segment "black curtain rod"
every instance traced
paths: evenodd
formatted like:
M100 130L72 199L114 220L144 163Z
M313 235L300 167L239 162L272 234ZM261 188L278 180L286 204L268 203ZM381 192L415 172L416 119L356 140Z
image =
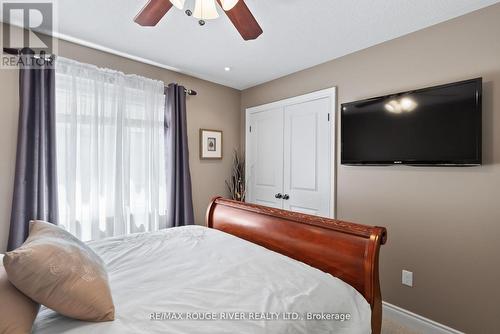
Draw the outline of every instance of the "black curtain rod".
M8 54L15 55L20 55L23 51L23 49L7 48L3 48L3 52ZM196 96L197 94L198 93L194 90L190 89L185 89L185 94L192 96Z
M20 53L20 49L8 48L4 47L3 49L3 53L9 54L12 55L19 55Z
M26 56L34 56L35 58L42 57L55 57L55 55L51 54L40 53L40 55L35 55L34 51L32 49L28 48L24 48L20 49L16 48L9 48L3 47L3 53L6 54L17 56L25 55Z
M184 92L186 95L195 96L197 95L197 92L193 90L185 88L184 87ZM170 85L165 85L165 89L166 88Z

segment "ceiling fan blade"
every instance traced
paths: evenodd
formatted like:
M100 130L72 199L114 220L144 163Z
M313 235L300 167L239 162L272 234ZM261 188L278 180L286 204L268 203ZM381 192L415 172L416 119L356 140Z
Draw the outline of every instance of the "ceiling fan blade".
M149 0L147 4L143 8L137 15L134 19L135 22L142 26L155 26L161 19L172 7L172 3L168 0Z
M243 0L239 0L237 4L231 9L225 12L244 40L252 40L257 38L264 32L249 9ZM217 0L219 4L222 8L222 4L220 0Z

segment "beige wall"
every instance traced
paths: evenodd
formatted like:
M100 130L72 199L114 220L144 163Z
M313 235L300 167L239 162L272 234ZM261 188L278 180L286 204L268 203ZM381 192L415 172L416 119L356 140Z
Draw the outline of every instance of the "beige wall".
M18 70L0 70L0 164L0 253L6 250L10 221L10 217L14 176L17 138L18 109L19 107L18 84Z
M227 195L224 179L229 178L231 172L232 150L239 147L240 101L240 91L230 88L124 58L64 41L59 41L59 55L79 61L160 80L166 83L176 82L198 92L197 96L191 96L187 98L188 121L188 137L190 152L190 163L193 188L193 198L196 224L203 224L205 211L211 198L216 195ZM0 128L0 182L0 253L6 249L10 216L17 136L18 101L18 75L16 70L0 70L0 99L1 103ZM219 129L223 131L224 140L223 145L224 157L222 161L200 161L199 156L199 128Z
M339 103L390 93L481 76L484 80L483 138L484 166L468 168L365 167L337 166L337 205L339 218L367 224L387 226L389 234L389 243L381 249L381 275L383 299L410 310L468 333L495 333L499 331L500 269L498 257L500 252L500 102L500 4L480 11L332 61L244 91L242 95L242 109L333 86L338 86ZM402 268L414 271L414 287L410 288L400 285Z

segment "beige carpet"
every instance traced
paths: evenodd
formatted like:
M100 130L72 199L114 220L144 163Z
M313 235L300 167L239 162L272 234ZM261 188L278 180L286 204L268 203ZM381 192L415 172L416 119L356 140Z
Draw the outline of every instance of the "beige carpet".
M412 331L398 323L395 322L388 319L383 319L382 326L382 334L423 334Z

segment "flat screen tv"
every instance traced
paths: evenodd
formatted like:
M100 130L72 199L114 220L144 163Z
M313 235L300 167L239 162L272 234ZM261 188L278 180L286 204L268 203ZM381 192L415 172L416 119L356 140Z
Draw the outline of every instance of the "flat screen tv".
M395 94L342 104L341 109L341 163L356 165L380 165L399 164L428 166L437 165L452 165L457 166L480 165L482 161L481 150L482 78Z

